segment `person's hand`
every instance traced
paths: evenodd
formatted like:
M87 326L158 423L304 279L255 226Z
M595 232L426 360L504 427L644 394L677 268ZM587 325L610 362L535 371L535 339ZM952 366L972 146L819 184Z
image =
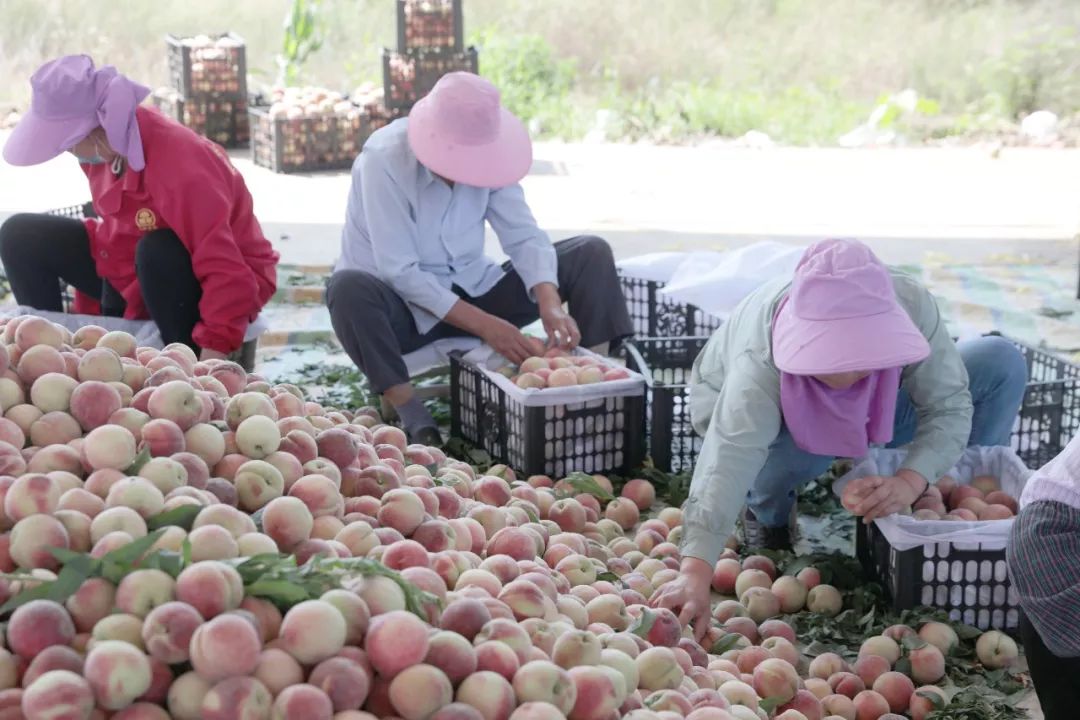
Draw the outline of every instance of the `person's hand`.
M539 313L548 338L548 348L559 348L565 350L572 350L577 347L581 339L581 335L576 323L563 307L563 303L556 286L551 283L540 283L533 288L539 308Z
M219 351L207 348L203 348L200 353L199 360L203 361L215 359L219 359L223 360L227 358L227 354Z
M542 355L544 351L544 345L540 340L525 336L518 328L508 321L492 316L486 323L481 338L498 353L514 364L519 364L530 356Z
M902 511L915 503L927 487L925 479L913 471L902 469L894 476L868 476L852 480L844 494L850 498L849 503L853 503L850 508L853 513L863 517L864 523L869 523L878 518Z
M572 350L577 347L581 339L580 332L576 323L560 304L547 307L541 307L540 316L548 338L547 348L559 348L565 350Z
M710 603L711 583L713 571L707 563L697 558L685 557L681 564L679 577L656 590L649 600L651 606L666 608L678 614L682 625L692 624L695 639L698 643L702 643L711 624Z

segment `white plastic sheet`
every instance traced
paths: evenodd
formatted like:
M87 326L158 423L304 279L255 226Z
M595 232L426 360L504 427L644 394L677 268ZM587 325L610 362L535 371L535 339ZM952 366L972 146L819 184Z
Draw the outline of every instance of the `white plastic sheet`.
M0 308L0 315L8 317L20 315L37 315L64 327L73 332L86 325L95 325L110 331L126 331L135 337L138 346L161 349L164 345L158 328L152 320L129 320L121 318L47 311L43 311L27 306L8 306ZM257 338L268 329L261 316L248 326L244 339L246 342Z
M509 396L524 406L533 407L581 404L610 397L639 396L644 393L645 379L641 374L628 370L631 376L627 379L557 388L527 389L520 388L503 375L494 371L508 364L506 360L487 345L483 345L464 355L464 359L476 364L489 378ZM613 367L620 367L607 361L602 357L583 348L579 348L572 354L592 357Z
M933 543L953 543L979 547L984 550L999 550L1005 547L1012 527L1013 519L968 522L962 521L935 521L917 520L909 516L894 514L874 522L895 549L902 551ZM1018 499L1032 471L1028 469L1010 447L995 446L991 447L973 447L966 449L958 462L947 474L955 478L958 484L966 485L979 475L993 475L999 479L1003 491ZM857 461L852 469L834 483L833 490L839 496L850 480L870 475L893 475L906 457L906 449L874 449L868 456Z
M764 241L723 253L711 259L696 253L678 268L660 294L674 301L695 305L704 311L721 318L726 318L739 302L762 285L780 277L790 278L804 252L804 247L769 241Z

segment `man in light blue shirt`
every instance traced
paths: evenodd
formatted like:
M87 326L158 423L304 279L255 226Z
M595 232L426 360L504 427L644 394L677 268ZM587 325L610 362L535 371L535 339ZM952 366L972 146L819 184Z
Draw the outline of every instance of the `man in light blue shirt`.
M555 244L537 226L519 183L532 165L531 141L523 124L500 105L498 89L485 80L469 73L451 73L440 80L428 96L417 103L407 119L401 119L372 134L354 164L341 254L327 288L327 303L336 335L376 391L393 403L412 442L442 444L434 420L414 394L402 356L444 337L476 335L515 364L546 349L539 341L525 337L519 328L541 318L551 344L570 349L583 342L588 348L632 335L632 327L609 247L602 239L585 235ZM484 255L485 222L491 225L510 260L502 265Z

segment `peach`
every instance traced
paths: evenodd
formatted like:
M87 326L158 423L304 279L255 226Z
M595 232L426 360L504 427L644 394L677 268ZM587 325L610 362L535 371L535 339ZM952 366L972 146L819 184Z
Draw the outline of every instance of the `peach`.
M780 614L781 607L779 598L768 589L756 586L752 586L740 598L740 603L747 608L750 618L759 623Z
M764 640L760 646L767 650L775 657L784 660L793 666L798 666L800 661L801 656L794 644L781 637L773 637Z
M144 700L134 704L120 711L112 716L110 720L171 720L171 716L160 706Z
M925 641L936 647L941 651L943 655L948 656L959 643L959 639L955 631L948 624L937 622L928 622L921 626L918 633L920 638Z
M563 668L568 669L580 665L596 665L600 661L602 646L596 635L586 631L574 631L565 633L556 639L551 657L554 663Z
M945 670L945 659L939 648L924 642L921 646L910 649L908 655L911 665L911 677L920 684L927 684L935 682L944 676Z
M470 598L462 598L448 604L441 616L440 625L443 629L452 631L461 635L470 641L478 634L485 624L491 620L491 615L487 608L480 601Z
M775 698L782 704L789 702L797 694L799 687L799 677L793 666L786 661L776 658L771 658L761 662L753 670L754 689L760 697Z
M887 672L892 668L888 659L876 654L867 654L865 655L860 655L853 667L854 672L859 676L867 688L871 688L878 677Z
M890 707L888 701L880 694L872 690L866 690L857 694L853 701L856 711L856 716L857 720L878 720L881 716L890 712Z
M977 639L975 648L977 657L984 667L993 670L1010 667L1016 663L1019 653L1018 646L1014 640L1000 631L993 630L984 633Z
M548 518L557 524L564 532L579 533L584 531L586 520L585 508L575 499L566 498L553 503L548 512Z
M57 349L46 346L35 346L24 351L19 358L16 366L18 376L27 387L31 386L38 378L50 373L58 373L62 374L66 372L67 366L64 358Z
M927 685L916 689L909 702L908 712L913 720L925 720L930 713L948 704L948 698L940 688L932 685Z
M831 617L838 615L842 608L842 597L839 591L831 585L820 584L809 590L807 595L806 608L811 612L821 614Z
M287 551L301 542L310 538L314 523L314 517L303 501L295 497L280 497L269 501L263 510L263 531L274 540L282 551Z
M288 494L301 500L308 508L314 518L326 515L333 515L339 517L343 515L343 499L336 484L331 478L317 474L302 476L289 490Z
M844 695L834 694L830 694L821 699L822 710L830 717L834 716L846 720L857 720L856 709L853 699Z
M71 440L69 445L53 445L39 449L28 459L26 471L30 473L46 473L51 476L61 472L66 480L66 487L61 487L61 493L76 486L82 486L77 476L84 474L79 450L76 445L80 440Z
M809 668L809 673L810 677L823 679L827 680L838 673L846 672L847 668L847 664L839 654L828 652L815 657L810 663Z
M189 428L184 434L184 444L187 451L199 456L209 466L215 466L225 456L225 442L222 434L217 428L205 423L198 423Z
M577 687L566 670L548 661L540 660L530 662L521 667L513 677L512 684L518 703L543 702L553 705L562 713L568 713L573 709L577 696Z
M86 657L83 674L93 690L98 706L108 710L119 710L129 705L150 688L152 677L150 662L140 649L125 642L114 640L103 640L95 644Z
M170 715L177 720L201 720L201 706L204 699L211 689L212 685L192 671L179 676L168 690L167 704Z
M999 490L995 490L988 493L985 498L986 502L991 505L1005 505L1014 515L1018 510L1018 503L1013 497L1006 493Z
M655 501L656 496L654 487L649 481L642 479L631 479L622 488L620 495L633 501L640 511L648 510L652 506Z
M129 430L119 425L107 424L91 430L87 436L83 446L82 454L90 468L96 471L104 469L125 470L134 462L136 451L135 438Z
M524 628L510 617L497 617L493 615L493 619L486 624L473 640L475 646L488 641L495 640L504 643L514 650L520 661L525 659L531 646L531 641L528 634ZM489 610L493 609L489 605Z
M436 632L430 636L428 652L423 661L442 670L450 680L451 684L456 686L466 677L477 670L477 653L467 638L456 633L444 630Z
M89 632L97 622L109 614L114 606L115 590L114 586L106 580L99 578L91 578L84 581L77 591L66 600L65 605L79 632Z
M72 394L78 384L76 380L64 374L58 373L46 373L35 380L30 389L31 403L45 413L57 411L66 413L71 407L71 400Z
M890 671L879 676L873 684L873 690L886 699L892 712L900 713L906 710L911 696L914 692L915 688L912 680L902 673Z
M299 429L293 429L282 434L279 449L294 456L303 464L318 458L318 449L316 440L311 434Z
M386 492L382 497L382 502L378 514L378 519L381 525L394 528L405 535L411 534L423 521L424 508L422 500L412 491L404 489L393 489Z
M3 510L7 518L16 523L21 520L31 515L40 513L49 514L57 509L61 494L61 490L57 483L47 475L39 474L26 474L16 479L4 496Z
M24 432L20 426L12 420L7 418L0 418L0 442L4 442L17 449L23 448L26 441L26 437Z
M320 600L336 608L345 621L345 644L356 645L361 642L370 622L370 612L365 602L357 594L341 589L329 590L321 596Z
M122 611L144 619L155 607L173 601L175 582L173 578L163 571L155 569L137 569L125 576L117 587L115 599L116 607Z
M189 649L192 637L197 628L205 621L194 607L182 602L170 601L156 607L145 617L142 630L142 636L145 647L150 656L168 664L175 664L189 660Z
M625 695L626 688L617 687L616 678L622 679L617 672L605 667L578 666L570 670L569 675L576 688L576 697L573 707L567 716L570 720L600 720L615 714L624 699L619 695Z
M207 620L221 614L238 608L243 598L243 585L239 573L232 567L223 563L214 561L195 562L184 569L176 579L175 593L177 600L190 604Z
M263 415L254 415L243 420L237 428L235 437L238 448L243 454L252 459L261 459L277 451L280 445L281 439L275 420Z
M482 670L467 677L458 688L455 699L460 703L471 706L478 710L483 720L507 720L515 708L515 698L512 686L506 679L496 673Z
M1014 516L1013 510L1006 506L1001 504L988 504L978 512L978 520L1000 520L1009 519Z
M485 720L485 716L480 711L473 707L459 702L455 702L446 706L432 715L429 720ZM343 717L335 718L335 720L377 720L374 715L368 716L367 712L362 714L366 717Z
M191 547L191 556L193 561L222 560L232 559L239 556L239 548L236 540L228 530L222 527L214 525L207 525L193 529L187 536Z
M84 383L90 381L110 382L123 380L124 374L124 367L118 354L107 348L94 348L88 350L79 360L77 371L78 380Z
M163 493L148 480L140 477L129 477L114 483L110 488L105 501L106 508L129 508L145 519L152 517L162 512L165 500Z
M261 682L251 677L232 677L215 684L204 697L199 712L203 720L232 720L240 718L270 718L273 699L269 691Z
M109 331L102 336L98 341L96 347L101 348L108 348L113 350L122 357L134 357L137 346L135 338L129 333L122 331Z
M51 671L64 670L82 675L84 662L83 657L78 651L65 645L53 645L44 650L30 661L22 675L21 683L23 688L28 688L37 678ZM15 656L5 650L0 653L0 684L5 689L14 687L18 684L17 671ZM4 714L0 712L0 718Z
M510 681L520 666L520 662L514 650L504 643L493 641L479 643L475 648L476 666L477 671L488 671L495 672Z
M6 630L8 643L13 651L22 657L29 660L40 654L48 647L70 645L75 635L75 628L70 616L63 606L51 600L33 600L15 609L10 619Z
M304 670L297 660L280 648L268 648L261 652L253 676L267 687L271 694L275 696L281 693L287 687L300 684L304 681Z
M260 415L265 416L275 421L278 420L276 408L272 400L265 394L254 392L242 392L232 397L226 405L225 419L230 430L236 431L242 422L250 417Z
M418 664L404 670L393 678L389 687L390 700L395 709L404 720L425 720L437 710L449 704L453 699L454 692L449 679L441 670L430 665Z
M276 467L267 462L260 460L252 460L245 463L238 468L233 480L237 490L239 507L248 512L254 512L260 509L272 500L281 497L284 491L284 478Z
M365 647L373 668L382 676L391 678L407 667L422 662L427 653L429 642L426 625L417 616L402 610L395 610L372 618L365 641Z
M82 436L82 431L77 421L66 412L55 411L46 413L31 424L29 434L31 443L38 448L56 444L64 444Z
M298 717L309 718L313 720L331 720L333 715L333 708L329 697L321 689L309 684L297 684L285 688L278 694L273 703L271 716L272 720L285 720Z
M142 620L136 616L122 613L115 613L107 616L98 622L93 628L88 645L91 648L101 641L122 641L139 648L140 650L144 649L141 636Z
M200 421L203 411L203 402L194 387L184 380L170 380L154 388L149 396L147 411L152 418L171 420L184 432Z
M148 448L152 457L167 457L186 450L186 434L174 421L162 418L149 420L142 428L140 432L143 447Z
M94 708L95 702L94 692L89 683L78 674L67 669L59 669L44 673L32 682L27 684L22 696L21 709L27 720L44 720L48 718L89 718Z
M684 675L684 670L679 664L674 653L670 648L662 647L652 647L641 652L635 660L639 676L639 687L645 690L653 691L677 688L682 682Z
M373 616L396 610L403 610L406 606L404 593L400 586L391 578L380 576L370 576L362 579L355 587L355 591L367 604Z
M865 681L857 674L850 672L838 672L828 678L829 683L832 688L834 693L843 695L852 699L860 692L867 689ZM872 656L878 663L884 660L876 656Z
M253 624L238 615L229 613L217 616L195 629L190 641L190 658L194 670L210 682L218 682L227 678L252 674L257 666L262 648L260 637Z
M357 710L364 702L370 690L371 680L369 673L358 663L345 657L336 657L325 660L313 669L308 680L310 684L321 689L330 699L333 709L339 713Z
M47 570L55 570L59 564L55 557L49 552L49 548L69 549L70 545L70 538L63 523L53 516L36 513L17 522L10 532L10 545L8 549L11 558L18 567L25 569L41 568Z

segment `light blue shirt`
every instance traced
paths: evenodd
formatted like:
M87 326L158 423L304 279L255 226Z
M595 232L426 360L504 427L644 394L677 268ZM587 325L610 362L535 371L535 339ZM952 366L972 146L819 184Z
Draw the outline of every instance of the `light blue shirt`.
M548 235L539 229L518 183L495 191L456 183L453 189L418 162L407 140L407 118L402 118L373 133L354 162L341 253L334 270L357 269L372 273L391 286L408 304L420 333L429 331L459 299L451 287L458 286L471 298L485 294L505 275L500 263L484 255L485 221L490 223L509 259L529 291L544 281L557 285L556 254Z

